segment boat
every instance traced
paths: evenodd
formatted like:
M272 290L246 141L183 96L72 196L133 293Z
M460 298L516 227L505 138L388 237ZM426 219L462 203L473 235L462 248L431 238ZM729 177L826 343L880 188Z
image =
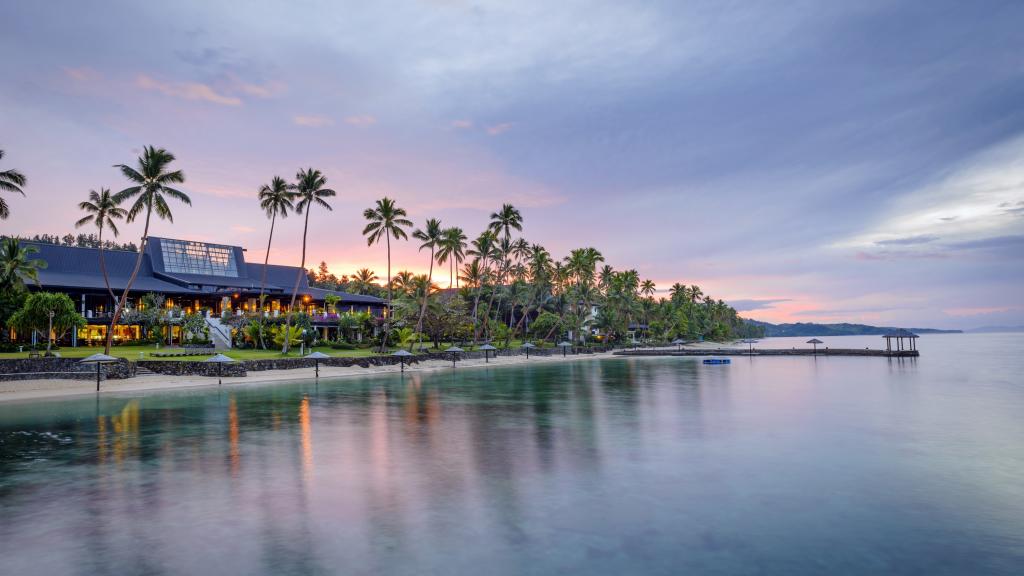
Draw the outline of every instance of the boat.
M709 358L711 359L704 359L702 364L714 365L731 364L731 359Z

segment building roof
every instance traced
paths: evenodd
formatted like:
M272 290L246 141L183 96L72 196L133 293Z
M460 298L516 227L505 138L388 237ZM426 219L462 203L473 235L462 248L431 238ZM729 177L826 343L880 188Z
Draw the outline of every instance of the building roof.
M896 329L886 333L881 337L886 338L918 338L919 336L905 329Z
M225 249L233 260L233 269L224 267L211 274L199 274L184 270L203 269L193 258L182 267L181 262L165 258L164 243L170 239L151 237L138 274L132 285L132 292L151 292L180 295L207 295L220 292L243 291L259 291L263 276L264 265L244 262L243 250L239 247L184 241L170 240L172 248L185 244L191 247ZM47 267L39 271L40 286L47 289L107 291L100 267L100 249L86 248L22 241L24 245L35 246L40 251L35 257L47 261ZM328 294L335 294L344 303L381 305L385 300L375 297L309 287L307 276L299 266L267 265L265 290L269 294L290 294L298 276L299 282L299 294L311 296L315 300L322 300ZM103 256L112 289L116 292L124 291L136 263L139 253L125 250L103 250Z

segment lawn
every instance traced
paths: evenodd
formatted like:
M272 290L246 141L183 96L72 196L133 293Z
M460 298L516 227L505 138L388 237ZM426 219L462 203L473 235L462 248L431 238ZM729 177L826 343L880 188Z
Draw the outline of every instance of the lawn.
M116 346L112 348L111 355L132 360L177 360L190 361L206 359L209 355L162 357L152 355L155 353L174 353L174 348L162 347L158 349L152 345L146 346ZM269 359L282 357L279 350L232 349L221 352L237 360ZM306 355L315 350L333 357L367 357L377 355L376 348L361 348L353 350L337 350L324 346L305 350ZM84 347L63 347L55 351L65 358L83 358L90 355L103 352L102 347ZM0 353L0 359L28 358L28 352ZM429 351L442 351L452 343L444 343L439 350L435 350L429 344L425 343ZM297 347L286 356L292 358L301 357ZM512 348L518 348L522 343L517 340L512 342ZM471 350L467 344L463 348ZM397 348L391 348L392 352ZM546 347L551 347L549 343Z

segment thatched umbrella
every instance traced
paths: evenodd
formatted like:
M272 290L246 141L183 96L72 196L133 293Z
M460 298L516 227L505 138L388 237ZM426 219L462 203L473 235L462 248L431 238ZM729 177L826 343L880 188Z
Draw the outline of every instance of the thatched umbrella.
M823 344L823 342L822 341L817 339L817 337L806 342L813 345L814 347L814 353L816 356L816 349L818 344Z
M393 355L391 356L400 357L401 373L402 371L404 374L405 358L413 356L413 354L407 350L403 349L400 349L391 354Z
M315 377L318 378L319 376L319 361L323 359L327 359L331 357L319 351L315 351L305 356L306 359L315 359Z
M529 354L531 349L536 348L536 345L533 344L529 342L525 342L527 343L523 343L521 347L526 350L526 358L529 359Z
M218 367L218 385L222 385L222 368L223 364L230 363L234 363L235 360L221 353L219 353L203 361L209 363L216 363Z
M107 355L101 353L97 353L80 360L81 363L96 363L96 387L97 393L100 389L101 373L101 364L114 362L118 362L118 358Z
M489 363L488 357L490 351L496 351L497 348L490 344L485 344L481 346L480 345L479 350L485 351L485 363Z
M456 346L451 346L444 351L452 354L453 369L455 367L459 352L460 353L464 353L464 350Z
M567 353L567 349L572 347L573 346L571 342L565 341L561 341L558 345L563 351L563 357L565 357Z
M739 342L748 344L748 353L752 355L752 344L758 342L758 340L754 339L744 339Z
M678 338L672 341L671 344L677 346L677 351L681 351L681 347L685 342L686 341Z

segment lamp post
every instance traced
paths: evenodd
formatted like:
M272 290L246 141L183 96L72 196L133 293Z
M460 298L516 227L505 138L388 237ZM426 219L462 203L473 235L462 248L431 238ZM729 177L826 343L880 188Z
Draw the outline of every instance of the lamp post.
M49 354L52 347L52 340L53 330L52 326L55 313L52 309L48 313L49 320L48 333L48 339L47 354Z

